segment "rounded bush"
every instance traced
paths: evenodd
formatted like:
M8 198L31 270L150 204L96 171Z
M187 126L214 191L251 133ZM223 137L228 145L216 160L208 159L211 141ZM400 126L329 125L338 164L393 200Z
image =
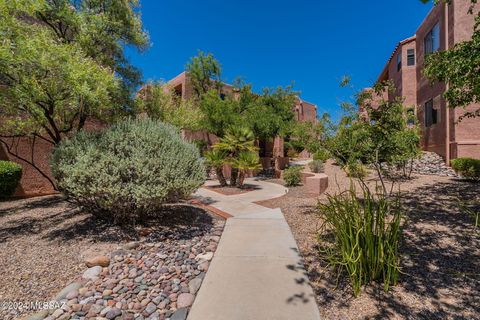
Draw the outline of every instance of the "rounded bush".
M143 216L154 214L162 205L186 198L205 182L205 168L196 146L183 140L175 127L155 120L130 120L115 125L100 133L82 132L60 144L53 153L51 161L53 173L58 182L58 186L67 196L92 213L113 220L117 223L132 222Z
M471 158L458 158L451 161L451 165L455 172L464 178L469 179L476 180L480 179L480 160Z
M283 177L286 186L296 186L300 184L301 182L301 170L304 168L300 166L293 166L284 170Z
M325 162L331 157L330 153L327 149L321 148L313 154L313 160L319 160Z
M0 161L0 198L10 197L15 191L19 183L22 176L22 168L19 164L9 161Z
M309 165L310 170L314 173L323 173L324 171L324 162L321 160L314 160L310 162Z

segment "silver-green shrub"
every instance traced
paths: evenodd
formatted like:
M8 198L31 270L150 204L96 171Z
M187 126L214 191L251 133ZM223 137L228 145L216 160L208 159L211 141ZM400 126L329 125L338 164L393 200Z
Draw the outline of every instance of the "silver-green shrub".
M71 199L90 212L118 223L133 222L142 216L153 215L163 204L175 202L188 196L205 182L205 168L196 146L183 140L175 127L161 122L148 120L128 120L117 124L101 132L81 132L74 137L61 143L55 150L51 158L52 172L57 180L59 189Z

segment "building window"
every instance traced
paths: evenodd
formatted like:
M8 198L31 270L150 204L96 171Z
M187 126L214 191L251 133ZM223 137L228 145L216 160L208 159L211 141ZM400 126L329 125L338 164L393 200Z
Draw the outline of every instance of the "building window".
M402 60L401 55L402 55L402 51L400 50L397 54L397 71L400 71L401 69L402 64Z
M440 48L440 30L439 23L437 23L427 34L424 39L424 42L425 54L429 54L438 51Z
M414 66L415 64L415 50L413 49L408 49L407 52L407 65L410 66Z
M424 114L425 112L425 127L429 127L434 124L436 124L438 119L437 115L437 111L434 107L433 102L433 98L425 103Z

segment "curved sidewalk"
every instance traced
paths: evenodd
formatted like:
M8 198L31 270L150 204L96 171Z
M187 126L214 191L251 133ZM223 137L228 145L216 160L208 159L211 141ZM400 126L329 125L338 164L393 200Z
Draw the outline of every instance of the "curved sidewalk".
M320 318L314 295L303 267L296 243L288 225L280 209L271 209L258 205L252 202L280 197L286 193L287 189L279 185L253 179L247 179L246 183L254 185L259 189L242 194L228 196L203 188L197 191L196 196L216 208L231 214L233 217L228 219L217 250L187 319L190 320L288 320L295 319L316 320Z

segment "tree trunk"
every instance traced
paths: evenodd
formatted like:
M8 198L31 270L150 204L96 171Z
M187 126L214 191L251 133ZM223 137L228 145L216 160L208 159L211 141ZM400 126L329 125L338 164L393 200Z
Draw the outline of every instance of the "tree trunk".
M237 180L236 185L238 188L242 188L243 186L244 181L245 177L245 172L244 170L240 170L239 173Z
M224 176L223 171L223 167L216 167L215 169L217 177L218 180L221 186L223 187L227 185L227 182Z
M238 175L238 169L232 167L231 169L230 186L236 186L236 183Z

